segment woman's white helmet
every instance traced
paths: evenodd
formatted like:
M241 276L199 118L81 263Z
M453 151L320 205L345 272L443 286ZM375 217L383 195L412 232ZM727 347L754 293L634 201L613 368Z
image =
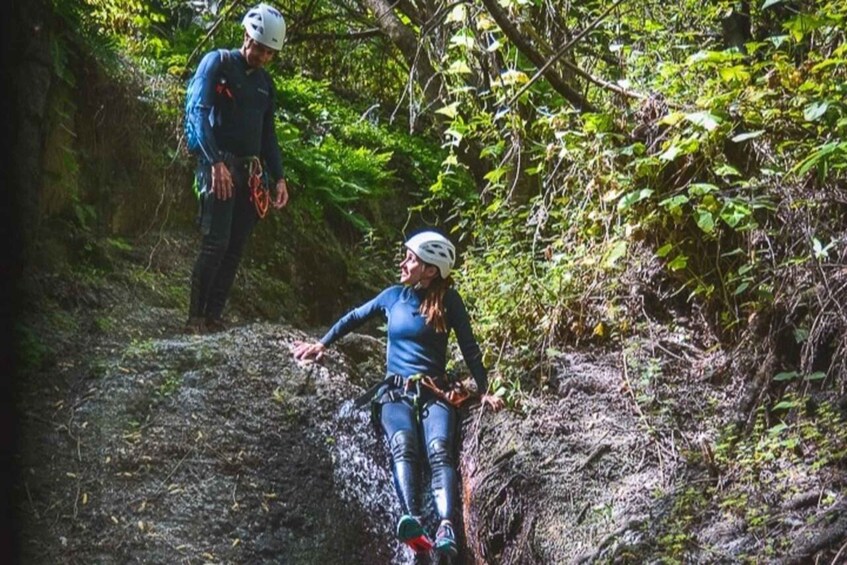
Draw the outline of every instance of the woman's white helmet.
M243 19L242 23L249 37L261 44L271 49L279 51L282 47L286 33L286 26L285 21L281 13L275 8L263 3L249 10Z
M454 246L451 241L436 231L427 230L416 234L406 241L405 246L419 257L424 262L435 266L438 268L442 278L446 279L450 273L455 263L456 254Z

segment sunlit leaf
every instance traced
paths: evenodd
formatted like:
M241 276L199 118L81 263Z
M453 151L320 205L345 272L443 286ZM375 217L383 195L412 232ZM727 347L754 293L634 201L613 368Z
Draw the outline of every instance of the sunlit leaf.
M464 4L458 4L450 12L445 19L445 23L460 23L464 22L467 14L466 8Z
M689 197L682 195L677 195L664 199L659 204L663 207L670 210L676 208L678 208L689 201Z
M629 208L635 204L647 198L653 194L653 190L645 188L625 194L618 202L617 208L619 211L623 211Z
M672 112L662 117L659 121L660 124L673 126L680 122L684 118L685 114L681 112Z
M716 185L709 183L693 183L689 185L688 192L693 196L700 196L717 191L719 189Z
M457 101L436 110L435 113L442 114L450 118L455 118L458 114L458 110L459 102Z
M681 148L675 144L671 144L665 151L659 155L659 159L666 161L673 161L678 155L682 153Z
M695 212L695 220L699 228L706 233L713 233L715 226L715 222L714 217L710 211L703 208L698 208Z
M742 65L737 65L729 67L720 67L719 72L721 79L725 82L747 82L750 78L750 73L746 66Z
M676 256L673 260L668 263L668 268L672 271L678 271L686 268L688 259L686 255L681 254Z
M738 143L759 137L764 133L764 130L757 130L752 132L747 132L739 134L731 138L731 141Z
M829 107L829 103L825 101L821 102L815 102L808 104L804 110L804 119L807 121L815 121L824 115Z
M740 172L734 166L727 164L722 164L714 169L715 174L719 176L729 177L736 176L742 176Z
M525 73L512 69L510 69L500 74L499 79L495 84L508 86L527 83L530 78Z
M712 131L717 128L721 121L720 118L708 112L702 111L704 112L697 112L685 114L685 119L709 131Z
M474 47L475 41L473 36L470 31L462 30L450 38L450 44L454 46L465 47L463 48L471 49Z
M656 255L661 258L666 257L673 249L675 245L668 243L661 247L656 251Z
M450 74L471 74L472 72L468 65L462 60L457 60L452 63L446 72Z
M625 256L627 252L627 241L617 241L611 248L606 255L604 261L604 265L608 268L614 267L618 260Z

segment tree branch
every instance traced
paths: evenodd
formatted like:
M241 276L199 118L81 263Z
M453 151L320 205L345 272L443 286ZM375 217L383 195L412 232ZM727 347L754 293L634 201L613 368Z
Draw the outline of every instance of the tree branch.
M497 0L482 0L483 4L501 29L513 44L539 68L535 76L509 101L510 106L540 74L544 75L550 85L576 108L582 111L594 111L594 107L589 103L587 99L574 89L557 73L550 69L550 62L545 64L544 59L509 19L508 15L500 6ZM565 51L553 56L550 61L553 61ZM571 41L568 46L575 42ZM619 3L624 0L618 0Z
M374 28L365 30L355 31L347 33L310 33L299 34L288 41L289 44L294 44L309 40L349 40L354 41L383 35L382 29Z
M576 74L597 85L605 89L610 90L626 97L642 100L648 97L643 94L625 89L625 88L592 75L567 60L561 62L561 64Z
M559 59L574 45L606 18L614 9L626 0L616 0L613 4L558 51L545 63L540 67L534 76L525 84L521 88L509 101L507 105L511 106L539 77L543 75L549 80L546 74L551 65ZM482 0L486 3L492 2L492 0Z

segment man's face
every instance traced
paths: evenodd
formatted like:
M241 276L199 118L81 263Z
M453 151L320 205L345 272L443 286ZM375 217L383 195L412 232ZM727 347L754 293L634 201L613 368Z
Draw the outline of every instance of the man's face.
M249 37L245 37L244 50L245 59L250 67L257 68L261 68L269 62L278 51L269 48L254 40L248 36Z

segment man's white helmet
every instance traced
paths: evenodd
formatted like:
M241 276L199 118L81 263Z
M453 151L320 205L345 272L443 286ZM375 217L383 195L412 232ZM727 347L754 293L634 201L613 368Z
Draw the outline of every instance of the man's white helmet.
M456 256L455 248L451 241L439 233L431 230L426 230L415 235L406 241L405 246L419 257L424 262L435 266L438 268L442 278L446 279L450 273L454 265Z
M279 51L282 47L286 33L286 26L285 21L281 13L275 8L263 3L249 10L242 22L248 36L259 43L271 49Z

